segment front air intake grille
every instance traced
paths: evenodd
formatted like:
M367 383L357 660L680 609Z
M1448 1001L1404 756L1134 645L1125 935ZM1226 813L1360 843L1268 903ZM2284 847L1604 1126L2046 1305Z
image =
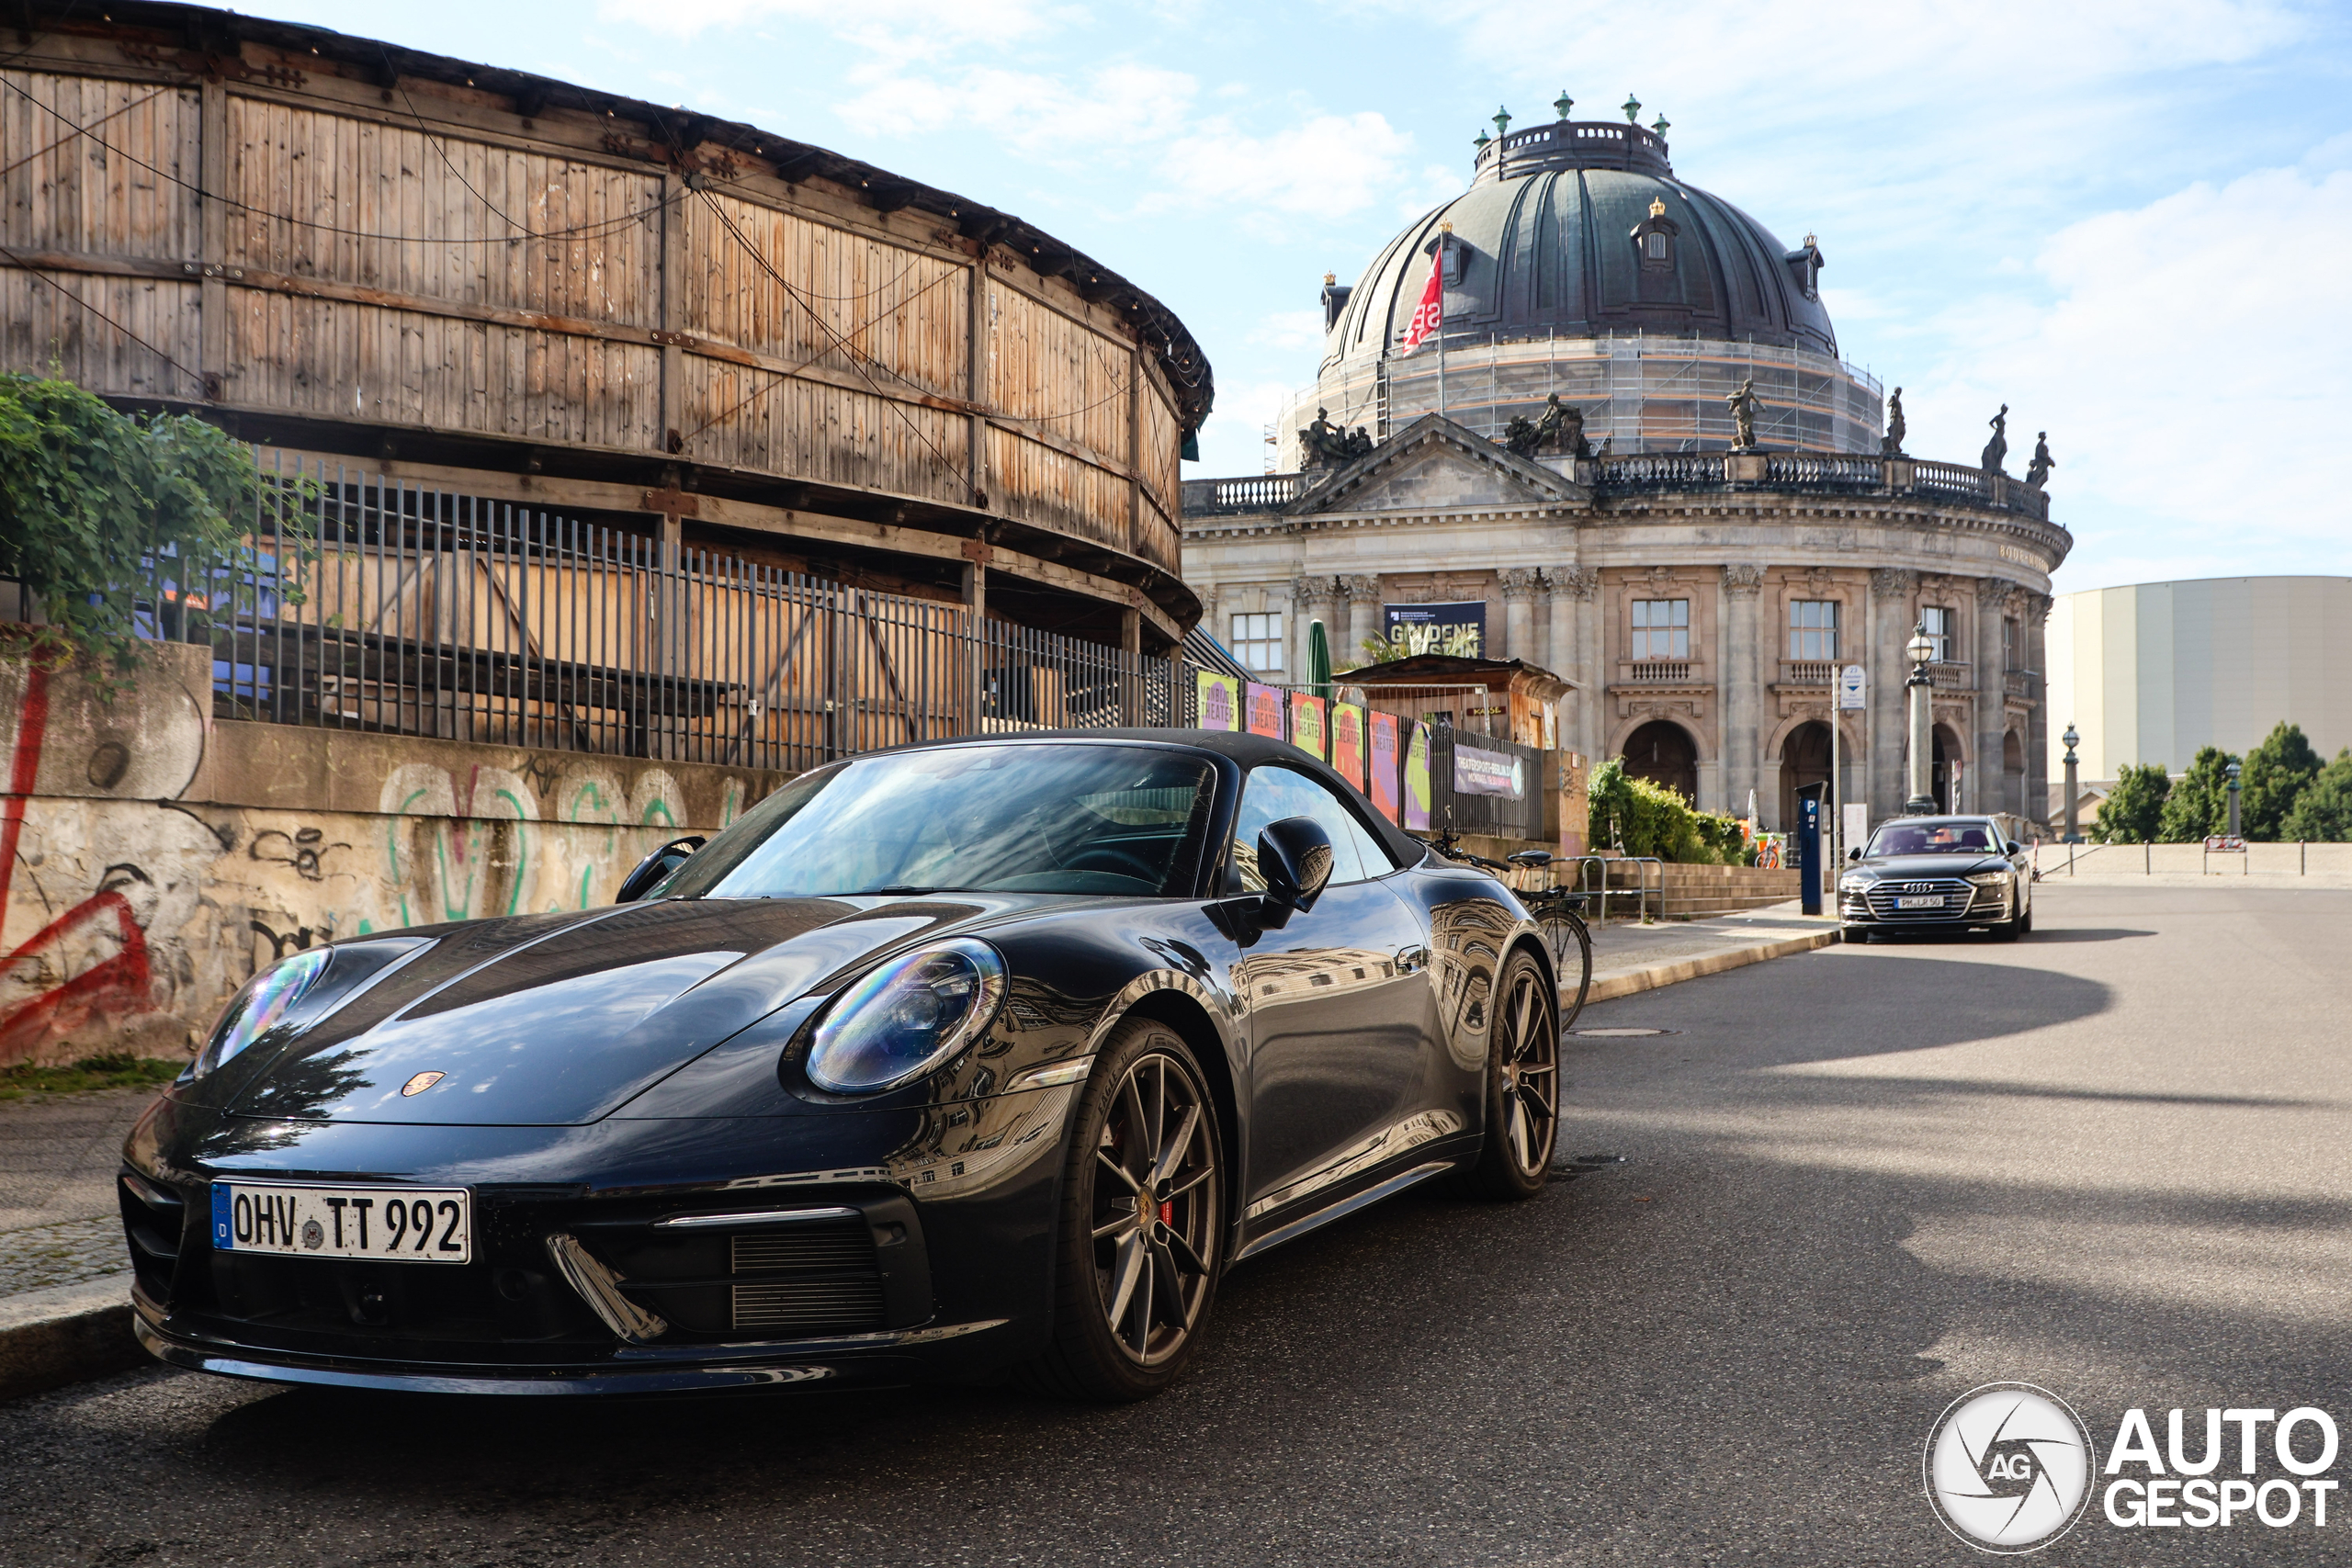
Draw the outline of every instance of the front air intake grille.
M765 1231L737 1234L731 1239L731 1272L741 1275L765 1272L854 1269L870 1271L875 1268L875 1250L870 1230L862 1219L833 1224L798 1224Z
M737 1283L733 1288L732 1321L736 1329L793 1332L860 1331L880 1327L885 1318L881 1280L876 1274L864 1277Z
M1885 921L1916 922L1964 919L1974 890L1972 884L1961 878L1881 880L1868 890L1868 906L1873 918ZM1898 900L1925 897L1939 897L1939 905L1903 907Z

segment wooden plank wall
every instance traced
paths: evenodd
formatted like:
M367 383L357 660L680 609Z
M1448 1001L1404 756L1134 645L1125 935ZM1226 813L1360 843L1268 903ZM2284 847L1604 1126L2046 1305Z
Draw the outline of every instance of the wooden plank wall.
M964 507L983 490L988 510L1176 568L1180 428L1166 384L1141 362L1124 322L1001 251L978 258L961 240L760 175L700 188L621 152L595 123L521 122L508 143L469 105L420 127L442 101L418 83L389 111L356 84L162 80L152 63L124 62L124 75L14 70L0 118L0 242L26 260L0 266L0 354L10 369L57 366L93 389L356 423L663 455L676 429L686 458ZM198 189L209 177L221 194L209 214Z

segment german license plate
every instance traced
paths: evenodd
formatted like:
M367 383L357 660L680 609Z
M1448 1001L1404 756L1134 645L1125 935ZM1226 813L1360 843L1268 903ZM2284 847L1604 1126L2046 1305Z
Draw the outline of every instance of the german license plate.
M1946 901L1944 895L1898 897L1894 902L1898 909L1917 909L1943 908Z
M212 1246L221 1251L405 1262L463 1264L471 1257L469 1192L464 1189L422 1189L385 1186L305 1186L222 1181L211 1185Z

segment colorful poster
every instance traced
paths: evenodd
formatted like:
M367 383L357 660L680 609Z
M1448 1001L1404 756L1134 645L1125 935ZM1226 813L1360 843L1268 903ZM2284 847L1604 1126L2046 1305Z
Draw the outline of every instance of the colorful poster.
M1239 694L1240 681L1237 678L1203 671L1198 672L1198 728L1236 732L1241 726Z
M1249 733L1283 739L1284 733L1283 693L1276 688L1250 682L1245 687L1245 719Z
M1431 812L1431 798L1430 728L1426 725L1413 724L1406 748L1403 773L1403 827L1409 830L1425 831L1429 830Z
M1399 821L1398 776L1398 718L1391 714L1374 712L1368 716L1370 764L1368 795L1376 809L1392 823Z
M1364 788L1364 709L1355 705L1334 702L1329 714L1329 760L1332 767L1358 789Z
M1302 692L1293 692L1289 695L1290 740L1293 744L1318 759L1328 757L1327 715L1328 700Z
M1453 750L1453 783L1455 794L1492 795L1516 801L1525 798L1526 782L1524 761L1514 754L1495 751L1471 745L1457 738Z

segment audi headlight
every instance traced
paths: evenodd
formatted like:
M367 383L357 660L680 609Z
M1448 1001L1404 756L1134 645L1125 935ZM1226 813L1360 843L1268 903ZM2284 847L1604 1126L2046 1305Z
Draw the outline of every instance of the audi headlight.
M876 1093L904 1086L935 1070L976 1039L991 1020L1007 988L1004 963L992 947L974 939L959 938L917 949L874 969L841 992L816 1028L807 1065L808 1077L821 1089L841 1094Z
M1978 886L1993 887L2005 886L2013 880L2014 873L2007 868L1970 874L1967 880Z
M254 976L230 1003L189 1073L189 1078L199 1077L227 1063L283 1019L326 969L332 955L328 949L302 951Z
M1876 877L1862 874L1849 874L1840 878L1839 886L1843 892L1865 892L1876 882Z

